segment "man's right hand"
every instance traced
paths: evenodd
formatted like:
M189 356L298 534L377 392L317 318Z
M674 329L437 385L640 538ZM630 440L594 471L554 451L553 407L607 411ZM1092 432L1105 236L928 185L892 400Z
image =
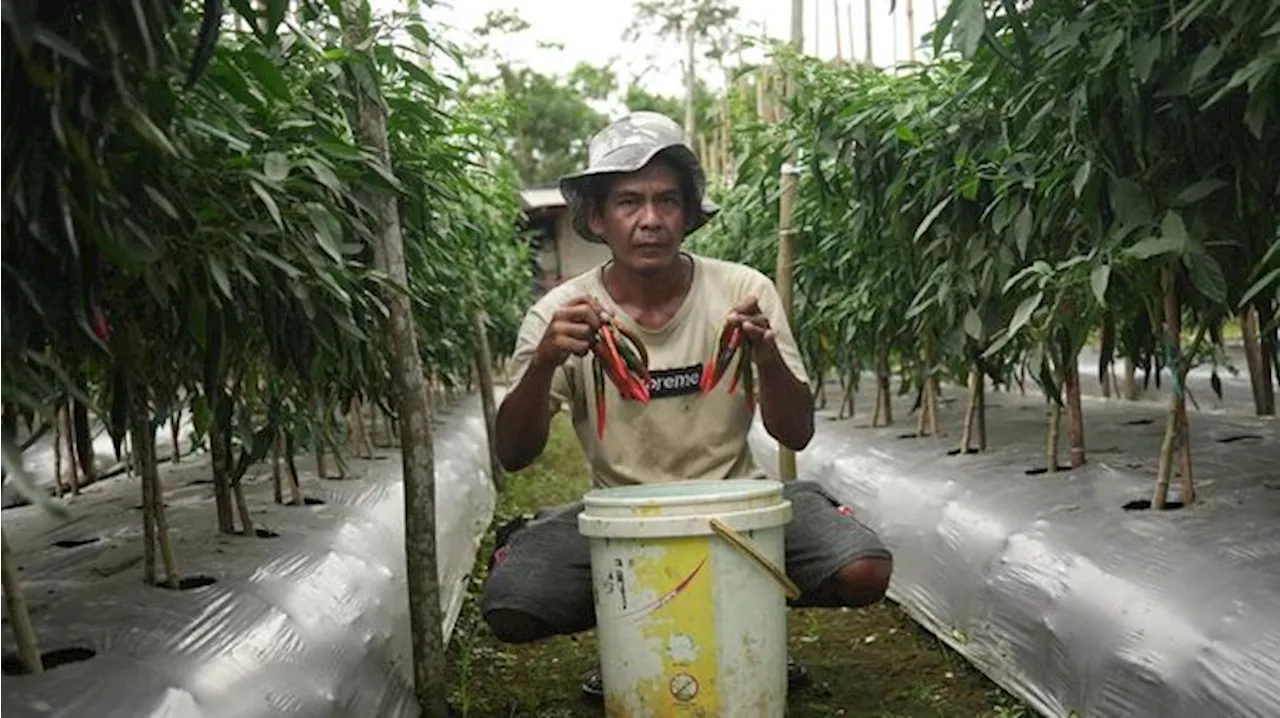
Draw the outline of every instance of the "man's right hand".
M592 335L609 319L609 314L591 297L584 295L567 302L553 314L535 351L532 363L544 369L553 369L559 366L571 355L584 356L591 348Z

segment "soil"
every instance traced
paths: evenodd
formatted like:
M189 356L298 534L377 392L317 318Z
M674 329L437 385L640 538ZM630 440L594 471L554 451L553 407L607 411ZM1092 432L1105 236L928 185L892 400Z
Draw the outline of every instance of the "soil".
M897 605L887 601L861 609L796 609L789 614L790 654L809 669L812 685L791 695L789 715L793 718L860 716L870 718L1023 718L1035 713L999 688L957 654L911 620ZM534 465L508 477L507 491L500 497L494 521L477 558L476 572L450 647L452 701L458 715L476 718L523 716L542 718L598 718L604 714L599 704L585 700L580 691L581 678L597 664L594 632L522 645L500 644L479 617L477 601L492 547L494 529L517 515L530 514L539 507L577 501L589 486L586 463L565 415L556 417L546 451Z

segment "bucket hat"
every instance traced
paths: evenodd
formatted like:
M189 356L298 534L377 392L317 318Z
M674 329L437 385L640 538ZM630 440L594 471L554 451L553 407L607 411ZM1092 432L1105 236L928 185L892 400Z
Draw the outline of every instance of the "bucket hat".
M705 225L719 211L719 207L705 199L706 179L701 164L684 135L682 128L664 114L640 110L618 119L594 135L589 144L587 170L560 178L559 186L571 212L573 227L581 237L600 244L604 240L591 232L587 220L588 200L585 189L588 182L602 175L631 173L641 169L660 153L666 152L687 174L692 181L699 205L690 215L686 229L686 236Z

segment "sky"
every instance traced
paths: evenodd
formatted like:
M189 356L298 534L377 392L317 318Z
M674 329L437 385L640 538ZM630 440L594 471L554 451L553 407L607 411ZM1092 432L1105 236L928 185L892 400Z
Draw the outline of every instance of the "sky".
M648 91L673 96L684 95L680 65L684 49L674 42L654 39L632 44L621 38L634 16L635 0L443 0L425 11L427 19L465 32L481 24L490 10L517 11L531 26L527 32L504 40L500 51L509 58L544 73L566 73L582 60L600 66L613 59L620 79L624 82L652 65L637 81ZM853 46L858 58L864 58L866 17L863 0L805 0L805 52L827 58L835 58L837 26L846 58L849 54L848 12L853 11ZM905 1L898 0L894 14L889 14L891 0L870 0L873 35L872 60L880 67L907 60L909 45ZM757 31L779 40L790 36L790 0L737 0L740 17ZM945 11L948 0L915 0L915 36L922 36L934 23L935 9ZM718 74L710 60L700 64L703 77L715 88ZM404 0L371 0L376 10L403 9ZM539 48L539 42L559 43L564 49ZM836 4L840 13L838 26L835 18Z

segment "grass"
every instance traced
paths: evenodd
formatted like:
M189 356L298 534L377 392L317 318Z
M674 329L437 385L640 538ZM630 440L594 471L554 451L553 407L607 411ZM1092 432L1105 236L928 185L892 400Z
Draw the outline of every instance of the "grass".
M1035 714L995 685L888 601L858 610L794 610L789 615L790 651L809 668L814 685L791 696L790 717L862 716L875 718L1031 718ZM515 647L498 642L479 616L478 600L493 539L492 528L478 554L476 573L450 648L453 692L452 701L460 715L478 718L521 716L536 718L571 718L603 716L602 708L583 699L578 689L582 675L597 664L594 632ZM539 507L577 501L590 485L584 459L566 416L556 417L546 452L532 467L508 477L508 489L499 499L494 526Z

